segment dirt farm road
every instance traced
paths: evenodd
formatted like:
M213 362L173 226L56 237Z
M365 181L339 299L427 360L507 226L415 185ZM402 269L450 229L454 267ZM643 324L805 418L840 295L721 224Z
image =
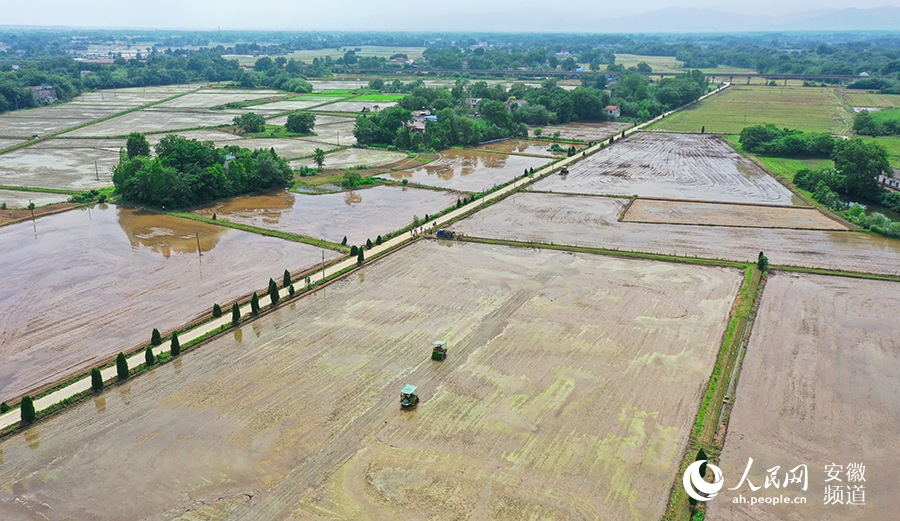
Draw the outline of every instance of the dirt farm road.
M578 161L583 156L575 155L561 160L535 173L533 177L520 179L497 191L489 194L450 213L424 223L422 227L426 229L440 227L490 201L501 198L523 186L547 175L556 169ZM90 389L91 385L89 375L79 380L34 401L35 410L40 411L73 396ZM227 310L222 317L210 321L178 336L182 345L230 323L231 317ZM321 280L356 264L356 258L348 258L309 275L312 281ZM411 234L403 234L374 247L367 253L371 257L392 249L414 239ZM0 431L20 421L20 410L16 408L0 416ZM672 111L622 132L627 136L669 115ZM135 367L144 362L144 352L140 351L127 358L129 367ZM117 378L117 369L114 365L101 371L104 382ZM241 316L246 318L250 313L250 306L248 302L240 308ZM717 93L731 85L727 83L699 99L700 100ZM599 151L603 143L599 143L585 151L589 154ZM280 297L285 298L289 295L287 289L282 288L279 292ZM155 354L167 349L165 341Z

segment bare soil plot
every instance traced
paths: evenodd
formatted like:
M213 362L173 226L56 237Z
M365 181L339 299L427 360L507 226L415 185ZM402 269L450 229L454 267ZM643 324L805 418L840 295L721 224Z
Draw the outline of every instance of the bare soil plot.
M756 261L759 251L764 251L772 264L777 264L900 275L900 241L853 231L807 230L651 224L615 221L621 212L621 199L604 197L551 194L521 193L489 207L454 225L454 229L467 235L520 241L589 246L641 252L726 259L747 262Z
M449 188L462 191L482 191L504 183L524 174L525 169L538 168L549 162L548 158L538 158L472 150L451 149L440 152L440 158L429 163L425 163L422 167L383 174L379 177L396 180L409 179L409 182L423 185Z
M407 157L406 153L385 150L373 149L364 149L350 148L327 154L325 160L325 168L333 169L338 168L348 168L358 166L370 167L383 165L395 162ZM291 167L296 169L302 166L314 167L315 163L310 159L302 159L290 162ZM344 139L342 132L341 137L342 143ZM314 138L318 140L321 136Z
M119 163L119 147L124 145L124 141L107 140L74 140L54 139L39 144L0 155L0 185L76 190L86 190L112 186L110 168Z
M250 107L248 107L249 110L264 109L268 111L279 112L283 112L307 109L324 104L340 100L344 98L334 97L323 97L321 98L305 98L301 100L283 101L278 101Z
M344 146L351 146L357 143L355 136L353 135L354 121L344 119L346 121L327 124L317 124L312 131L317 135L308 137L298 138L317 143L326 143Z
M689 426L693 420L741 276L737 271L469 244L425 242L403 249L309 299L304 299L157 370L1 443L5 464L0 469L0 505L22 515L50 511L63 518L90 518L98 511L97 489L111 495L143 490L128 501L103 503L103 515L119 519L177 516L193 507L193 515L214 514L220 498L255 490L253 502L240 504L231 514L234 519L656 519L662 514ZM400 411L397 394L404 383L418 383L422 403L413 411ZM429 359L431 341L443 338L450 344L450 357L440 364Z
M334 124L350 124L352 129L352 125L355 124L355 116L340 116L321 114L315 114L316 121L315 124L314 131L318 131L319 127L328 126ZM267 124L281 125L285 125L287 120L287 115L272 118L267 120Z
M350 244L365 244L367 239L375 240L378 235L383 235L409 225L415 215L421 218L453 206L462 194L448 191L438 191L392 186L377 186L370 188L332 194L310 195L297 194L281 189L261 195L238 198L198 208L193 213L209 217L215 213L217 218L319 238L338 243L346 236Z
M745 226L749 227L827 229L845 230L849 228L826 216L816 208L808 207L788 207L677 201L645 199L639 198L631 205L623 220L633 222L679 224L697 224L723 226Z
M0 150L3 150L25 142L27 140L21 139L6 139L0 138Z
M209 310L215 301L227 305L231 299L266 286L269 277L277 277L286 269L297 270L321 261L321 250L314 247L154 213L100 205L90 210L80 209L0 228L0 243L4 244L0 282L0 399L6 399L63 377L147 339L152 328L169 329ZM197 256L197 234L204 255ZM336 253L326 252L326 258L333 258Z
M517 139L511 139L503 141L479 146L477 150L493 151L507 153L517 153L550 157L561 157L567 154L564 152L553 152L548 149L555 143L551 142L536 141ZM560 145L567 149L570 145Z
M770 175L716 136L692 134L639 133L571 165L567 176L550 176L534 184L534 190L592 194L627 195L724 202L778 204L789 205L800 200Z
M189 129L199 127L211 127L232 124L234 117L246 112L245 110L237 110L179 111L151 108L146 109L119 116L115 118L84 127L63 135L67 137L93 137L124 136L136 130L146 133L162 132L180 129Z
M13 190L4 190L0 189L0 203L5 203L9 209L22 208L26 208L30 202L34 202L36 206L42 206L65 201L71 196L64 194L59 194L44 192L33 192Z
M631 124L611 122L606 122L602 123L573 123L557 126L543 127L543 136L551 136L559 130L561 138L580 140L587 142L594 141L594 142L601 141L621 132L631 126Z
M894 519L900 506L896 483L900 480L900 404L896 398L896 386L900 376L900 328L894 316L900 301L900 288L896 282L779 273L769 278L743 364L726 442L719 465L725 475L725 488L708 506L710 519L740 520L824 519L837 520ZM764 486L767 470L779 465L779 481L786 471L804 463L810 472L807 492L795 484L785 488L750 491L746 484L736 491L726 490L737 486L751 456L754 461L747 478L756 486ZM807 499L807 504L773 505L732 504L735 495L763 497L783 494ZM824 505L825 491L827 485L841 485L844 504ZM865 466L864 482L847 482L848 463L860 463ZM850 486L863 486L866 506L848 506ZM838 478L826 484L825 466L833 463L844 467Z
M364 102L348 101L338 101L340 102L331 103L315 108L316 111L332 111L343 112L360 113L365 107L370 111L375 111L375 106L378 106L379 111L398 104L396 102L384 101L380 102L362 101Z

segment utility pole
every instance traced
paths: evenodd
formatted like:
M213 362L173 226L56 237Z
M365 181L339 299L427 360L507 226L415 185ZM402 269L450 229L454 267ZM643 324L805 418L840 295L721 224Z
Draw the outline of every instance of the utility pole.
M202 253L199 240L199 236L198 232L195 232L195 236L197 241L198 249L198 253L200 257L202 257Z
M96 180L99 181L99 171L97 162L95 159L95 166Z
M324 248L322 251L322 279L324 283L325 277L325 263Z

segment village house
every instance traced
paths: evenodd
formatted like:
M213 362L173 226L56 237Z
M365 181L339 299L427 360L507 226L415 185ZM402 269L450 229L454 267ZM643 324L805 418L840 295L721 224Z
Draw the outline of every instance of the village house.
M617 119L621 116L621 112L619 107L615 105L607 105L605 108L608 117L612 119Z

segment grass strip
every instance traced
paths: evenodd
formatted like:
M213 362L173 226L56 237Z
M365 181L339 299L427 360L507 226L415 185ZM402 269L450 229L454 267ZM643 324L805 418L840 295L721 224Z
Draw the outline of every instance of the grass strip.
M60 189L52 189L32 187L10 186L4 185L0 185L0 189L7 190L30 192L59 193L58 194L76 195L82 192L70 190Z

